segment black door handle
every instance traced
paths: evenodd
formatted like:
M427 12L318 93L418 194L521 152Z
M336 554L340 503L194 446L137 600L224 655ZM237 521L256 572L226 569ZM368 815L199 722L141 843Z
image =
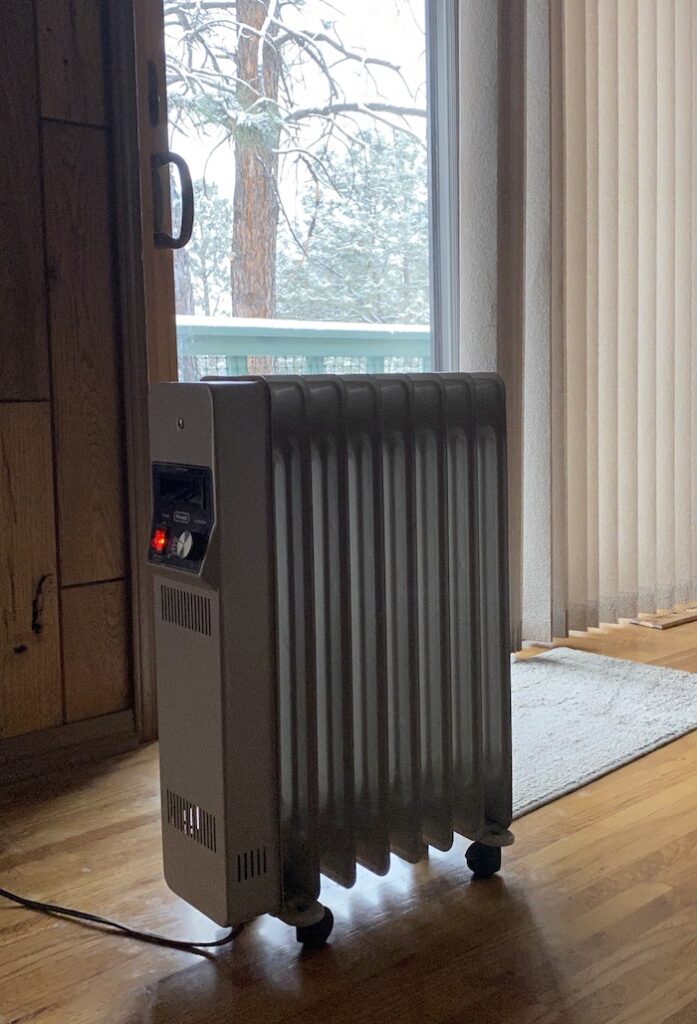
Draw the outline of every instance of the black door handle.
M188 166L181 156L170 150L153 155L151 163L152 168L153 200L154 242L156 247L161 248L179 249L187 245L191 237L194 219L194 197L192 180ZM171 163L178 168L181 185L181 222L178 236L174 237L162 229L165 205L159 168Z

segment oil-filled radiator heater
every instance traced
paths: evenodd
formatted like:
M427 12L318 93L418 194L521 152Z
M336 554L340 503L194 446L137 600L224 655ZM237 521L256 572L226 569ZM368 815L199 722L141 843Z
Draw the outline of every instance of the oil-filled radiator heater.
M154 581L165 878L174 891L218 923L233 926L269 912L296 926L300 942L323 943L332 929L332 914L319 903L320 873L351 887L359 863L380 874L388 871L391 851L413 863L425 856L429 845L447 851L456 832L473 840L466 859L475 876L487 877L500 868L501 847L512 842L510 706L507 589L505 399L501 380L493 375L431 374L254 378L158 385L151 392L153 516L149 555Z

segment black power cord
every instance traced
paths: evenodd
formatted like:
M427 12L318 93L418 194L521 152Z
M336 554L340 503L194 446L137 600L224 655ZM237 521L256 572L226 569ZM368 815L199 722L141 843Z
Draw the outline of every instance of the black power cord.
M222 946L232 942L241 930L241 926L231 931L218 940L202 942L172 939L153 933L142 931L98 915L61 906L30 899L13 893L0 887L0 896L27 909L52 916L57 916L75 919L80 922L87 923L118 931L133 939L170 948L196 953L208 948Z

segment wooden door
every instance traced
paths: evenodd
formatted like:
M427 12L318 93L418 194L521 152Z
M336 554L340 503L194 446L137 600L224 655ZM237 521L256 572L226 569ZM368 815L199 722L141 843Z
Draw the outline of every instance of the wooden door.
M149 383L177 380L177 363L173 253L170 248L155 246L155 216L153 204L153 174L159 174L164 208L163 226L168 226L169 206L168 167L164 166L153 172L152 159L169 150L166 81L163 0L141 0L135 7L136 66L138 102L139 154L140 159L143 260L148 368Z
M5 0L0 6L1 101L6 114L0 162L0 215L7 243L0 254L0 501L5 529L0 540L0 769L27 756L73 747L88 735L104 753L134 743L129 551L127 465L122 324L117 270L118 232L115 215L114 119L109 69L115 42L110 36L110 10L126 6L113 0Z
M156 715L150 582L145 563L150 516L147 396L149 383L177 378L172 250L155 246L152 159L168 147L162 0L5 0L0 6L0 53L3 63L0 99L7 114L0 160L0 220L11 243L0 256L0 500L11 512L11 524L0 544L0 766L14 758L10 737L49 732L51 745L63 745L55 730L73 736L83 723L111 719L120 735L133 737L133 709L141 740L156 736ZM42 630L33 630L31 608L41 579ZM166 165L159 172L165 205L169 194ZM104 737L110 729L89 725L89 735ZM33 739L21 749L42 750L43 739Z
M130 443L127 449L129 554L129 593L136 718L140 740L155 739L157 731L154 631L151 580L145 560L150 531L151 507L148 408L148 388L151 383L177 379L177 358L172 250L155 245L152 158L168 150L163 0L138 0L133 5L111 1L112 70L113 140L116 180L115 214L120 242L119 267L121 326L124 361L125 421ZM164 207L163 227L169 226L167 165L158 170Z

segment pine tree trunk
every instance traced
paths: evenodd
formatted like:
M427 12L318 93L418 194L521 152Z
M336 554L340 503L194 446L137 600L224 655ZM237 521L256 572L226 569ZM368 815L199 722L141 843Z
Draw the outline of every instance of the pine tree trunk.
M272 318L275 313L276 243L279 214L276 177L278 168L277 150L279 138L278 130L261 131L251 127L238 130L235 142L235 183L233 209L232 306L234 317ZM271 110L275 114L275 102L278 98L279 62L273 43L278 29L271 25L267 31L268 42L263 47L260 82L258 74L260 40L258 34L240 32L237 50L238 97L244 110L251 107L260 93L272 101ZM272 0L237 0L237 24L251 26L258 33L263 27ZM268 372L268 368L255 367L254 372Z

